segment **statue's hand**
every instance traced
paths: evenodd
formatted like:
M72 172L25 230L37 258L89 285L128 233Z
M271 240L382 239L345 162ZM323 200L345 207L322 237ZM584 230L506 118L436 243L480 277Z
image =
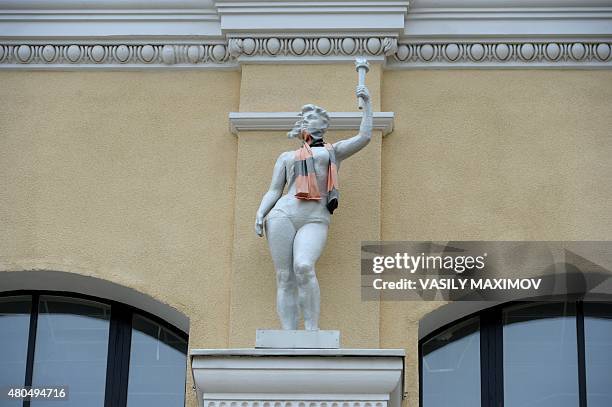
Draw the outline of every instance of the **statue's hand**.
M256 234L260 237L263 237L264 233L263 232L263 218L262 218L259 216L257 216L255 223L255 230Z
M356 89L356 95L358 99L362 98L365 103L369 102L370 100L370 96L368 88L364 85L358 85Z

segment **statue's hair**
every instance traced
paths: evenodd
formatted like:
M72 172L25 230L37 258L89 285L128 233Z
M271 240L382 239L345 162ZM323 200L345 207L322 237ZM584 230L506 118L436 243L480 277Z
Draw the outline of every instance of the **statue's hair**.
M294 125L293 129L288 134L288 138L294 138L299 136L303 130L305 130L312 135L313 138L318 139L322 138L329 125L329 115L326 110L313 104L308 104L303 106L298 120Z

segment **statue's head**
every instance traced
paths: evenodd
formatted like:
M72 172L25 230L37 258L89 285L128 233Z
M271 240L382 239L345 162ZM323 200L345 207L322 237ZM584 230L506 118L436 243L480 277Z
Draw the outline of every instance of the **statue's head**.
M323 137L329 125L329 115L326 110L318 106L311 104L307 104L302 107L302 111L299 115L299 120L294 125L293 129L288 134L288 138L299 138L303 141L308 135L314 140L321 140Z

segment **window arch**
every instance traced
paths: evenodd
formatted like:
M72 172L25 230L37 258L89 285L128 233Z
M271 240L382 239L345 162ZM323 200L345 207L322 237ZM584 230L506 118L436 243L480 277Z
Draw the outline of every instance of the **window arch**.
M68 399L51 401L40 398L29 400L8 399L3 395L3 402L9 407L67 406L132 407L184 406L187 351L187 334L153 315L121 303L75 293L47 291L18 291L1 294L0 299L0 388L6 389L14 387L68 386Z
M419 342L420 398L421 407L473 406L492 407L605 407L612 405L612 302L562 301L558 302L516 302L502 305L467 316L429 334Z

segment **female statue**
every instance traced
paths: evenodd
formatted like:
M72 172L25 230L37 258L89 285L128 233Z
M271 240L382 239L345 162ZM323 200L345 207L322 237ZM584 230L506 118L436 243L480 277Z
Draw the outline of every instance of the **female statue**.
M359 85L355 91L363 106L363 115L358 135L332 144L325 143L323 138L329 122L329 116L325 110L315 105L305 105L295 126L288 134L289 138L299 138L302 143L301 149L282 153L276 161L269 190L264 195L256 215L255 230L258 236L263 236L265 231L276 272L277 284L277 310L283 329L294 330L298 328L300 313L303 313L305 330L318 330L320 307L320 292L314 265L321 255L326 242L331 214L338 205L338 185L337 172L342 162L365 147L371 139L372 127L372 111L369 93L365 86ZM286 183L288 187L287 195L282 195Z

